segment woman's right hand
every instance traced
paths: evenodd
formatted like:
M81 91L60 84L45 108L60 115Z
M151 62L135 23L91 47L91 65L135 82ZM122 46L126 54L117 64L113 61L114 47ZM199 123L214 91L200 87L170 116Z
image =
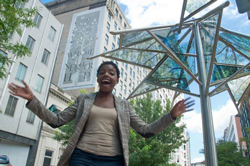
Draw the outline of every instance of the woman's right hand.
M19 86L13 83L8 84L8 88L11 90L9 91L12 95L21 97L28 100L29 102L33 100L34 96L34 95L27 84L23 81L22 82L24 85L24 87Z

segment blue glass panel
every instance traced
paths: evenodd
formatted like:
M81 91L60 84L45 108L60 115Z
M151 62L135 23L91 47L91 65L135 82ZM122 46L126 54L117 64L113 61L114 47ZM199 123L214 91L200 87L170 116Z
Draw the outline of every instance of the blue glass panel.
M200 1L194 0L189 0L187 1L186 10L187 12L191 13L198 9L206 4L212 0L198 0Z
M139 42L142 42L151 38L153 37L147 32L145 31L141 31L139 32L134 32L125 34L122 40L122 46L127 46L135 44Z
M188 45L188 41L183 42L179 43L178 40L180 36L176 30L175 32L173 28L171 32L167 37L168 38L163 39L163 43L171 49L177 56L184 65L194 74L196 74L195 65L195 58L193 57L187 57L182 55L182 53L186 53L187 51ZM193 43L191 47L195 47ZM191 48L193 49L195 48Z
M228 83L228 85L230 89L230 90L232 93L236 102L236 104L244 93L246 89L249 85L250 81L250 76L248 75L249 76L242 77L238 79L233 80Z
M218 19L219 14L216 14L199 23L200 29L200 34L202 43L203 53L205 57L205 61L206 69L207 73L208 73L210 65L212 53L215 46L214 45L216 30Z
M224 65L214 65L212 76L211 82L212 82L222 79L232 76L234 73L241 69L241 67L230 66ZM242 73L249 73L250 75L250 68L246 68Z
M223 43L219 41L218 42L216 50L216 62L223 63L239 65L245 65L250 61L248 60L233 50L229 47L227 46Z
M250 40L246 38L239 36L234 35L229 33L223 32L224 33L220 33L220 37L224 38L226 40L230 43L237 49L243 53L247 56L250 57Z
M144 49L151 50L165 51L161 45L153 39L149 40L148 40L139 44L133 45L128 48Z
M165 55L164 53L156 53L152 52L138 51L126 49L122 49L124 50L119 50L115 52L109 54L108 56L116 58L129 62L136 63L142 65L148 66L149 67L154 68L155 66Z
M158 38L162 40L166 38L170 32L172 30L169 28L166 29L154 30L151 31L158 37Z
M188 82L189 82L191 77L176 63L170 58L167 58L159 68L146 80L151 81L152 81L158 84L169 86L180 89L184 90L189 91Z
M151 84L146 83L142 83L138 89L137 89L133 95L134 96L139 95L145 93L149 91L153 91L154 90L159 89L159 87Z

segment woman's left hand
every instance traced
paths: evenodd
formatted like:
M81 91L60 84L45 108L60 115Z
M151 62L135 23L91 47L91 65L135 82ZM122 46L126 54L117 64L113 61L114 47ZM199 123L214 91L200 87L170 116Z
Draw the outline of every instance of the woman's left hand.
M170 112L172 118L174 119L181 115L182 114L189 111L191 111L194 109L187 109L191 107L195 104L194 101L195 100L189 101L190 97L186 99L184 99L182 100L175 104L175 105L171 111Z

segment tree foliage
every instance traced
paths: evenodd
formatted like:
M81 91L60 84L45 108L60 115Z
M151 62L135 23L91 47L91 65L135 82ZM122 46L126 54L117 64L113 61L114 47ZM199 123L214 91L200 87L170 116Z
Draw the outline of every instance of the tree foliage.
M169 164L171 152L174 152L175 149L179 148L182 144L187 142L182 134L186 125L175 126L180 120L180 116L175 123L171 124L169 127L162 132L150 138L145 139L131 129L130 132L129 142L130 158L130 165L133 166L144 165L142 166L163 165L175 165L173 164ZM143 120L147 123L150 123L160 118L165 113L170 111L170 100L167 101L166 108L162 108L160 100L154 101L152 99L152 94L148 94L143 98L138 98L135 100L131 100L131 104L136 112L140 117Z
M217 149L218 165L221 166L249 166L250 164L248 158L243 157L243 155L242 151L237 148L237 144L234 142L227 142L223 140L219 140L218 142L217 140Z
M244 152L247 152L247 154L250 154L250 137L249 139L250 133L250 128L246 127L245 128L245 132L248 137L244 137L240 139L241 144L245 143L246 145L246 149L243 149Z
M29 50L26 46L19 42L14 43L10 42L12 36L15 32L19 35L21 36L22 34L22 28L25 27L32 27L36 24L33 23L33 15L36 13L37 9L35 8L25 8L19 7L27 1L25 0L0 0L0 6L1 10L0 15L0 50L1 50L6 53L11 53L17 56L18 57L22 57L31 55L30 51ZM10 65L12 61L11 60L8 56L4 56L1 52L0 55L0 79L4 79L6 76L7 72L6 65L8 66Z

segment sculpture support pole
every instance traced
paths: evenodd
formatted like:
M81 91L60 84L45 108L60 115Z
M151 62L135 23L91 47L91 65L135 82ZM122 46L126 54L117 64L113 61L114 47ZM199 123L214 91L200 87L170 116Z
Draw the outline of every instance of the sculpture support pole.
M201 112L202 118L203 134L204 146L205 158L206 166L218 166L215 137L214 134L213 120L211 104L210 97L208 93L207 94L205 93L207 84L207 78L205 62L200 35L199 29L199 25L195 23L194 22L195 32L195 38L196 52L198 56L197 61L199 77L200 83L201 81L203 85L199 85L200 94L200 98Z

